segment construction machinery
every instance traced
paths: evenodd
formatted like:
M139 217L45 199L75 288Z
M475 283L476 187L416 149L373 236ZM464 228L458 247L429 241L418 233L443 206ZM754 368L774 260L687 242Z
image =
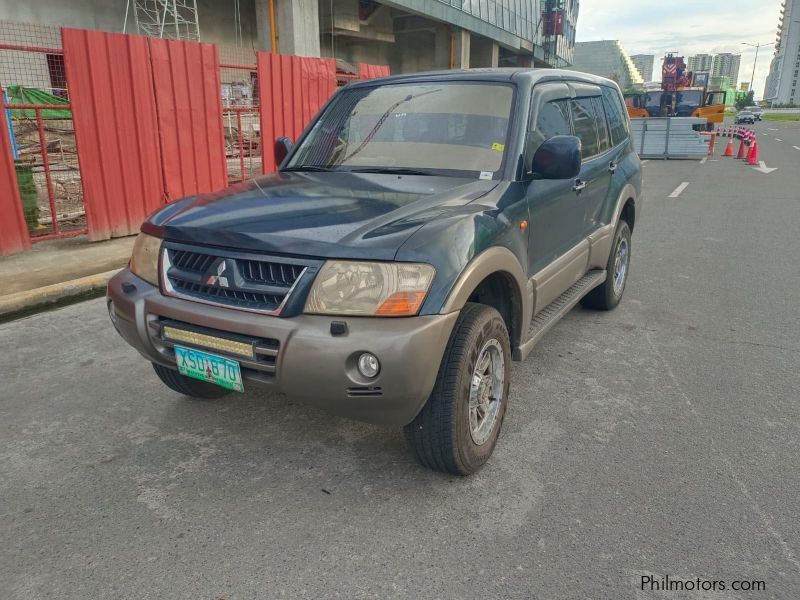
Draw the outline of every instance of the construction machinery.
M694 117L706 119L706 129L710 131L718 124L724 122L725 100L725 91L709 91L709 74L705 72L692 73L688 71L683 57L674 52L668 52L664 58L660 88L655 90L634 91L624 94L629 116L633 119L655 117Z

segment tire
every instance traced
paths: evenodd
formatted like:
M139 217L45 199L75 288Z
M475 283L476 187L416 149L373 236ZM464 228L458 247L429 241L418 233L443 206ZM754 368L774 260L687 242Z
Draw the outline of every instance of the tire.
M617 226L612 247L606 267L607 277L605 282L591 291L581 300L581 304L586 307L601 310L612 310L618 305L624 293L625 288L630 268L631 236L630 227L626 221L620 220ZM621 248L625 251L623 269L621 279L617 277L617 256Z
M208 400L220 398L229 394L231 391L211 383L187 377L174 370L155 363L153 363L153 368L160 379L166 386L179 393L194 399L203 399Z
M477 471L487 462L495 447L507 405L510 376L511 355L509 337L505 323L497 310L486 305L467 303L460 313L442 359L434 388L426 404L414 420L404 428L405 436L416 459L424 466L433 470L459 475L468 475ZM484 370L490 374L476 387L472 387L478 359L483 363L485 355L489 355L489 366ZM474 401L474 409L470 409L471 395ZM498 392L501 397L493 399Z

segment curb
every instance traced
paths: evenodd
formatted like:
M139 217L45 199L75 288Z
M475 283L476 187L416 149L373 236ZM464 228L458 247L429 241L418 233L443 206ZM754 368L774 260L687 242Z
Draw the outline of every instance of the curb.
M77 297L87 296L100 290L105 290L108 282L120 269L113 270L68 281L8 295L0 296L0 322L10 320L11 317L21 313L29 314L56 304L62 304Z

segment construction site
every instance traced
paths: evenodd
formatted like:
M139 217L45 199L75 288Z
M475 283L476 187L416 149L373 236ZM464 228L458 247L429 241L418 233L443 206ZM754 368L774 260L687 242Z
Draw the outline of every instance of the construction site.
M68 80L61 29L53 26L0 22L0 85L3 91L3 116L28 233L32 241L84 234L89 230L81 165L87 170L88 160L81 162L74 115L75 97ZM226 174L221 187L247 179L263 172L261 127L256 52L233 46L213 46L192 41L196 25L186 19L186 13L177 12L168 29L162 13L158 33L172 32L177 39L168 38L172 51L184 44L211 49L214 56L210 64L193 66L214 70L214 88L217 105L210 113L220 116L219 130L224 162L220 169ZM93 101L109 109L113 127L99 131L103 143L117 147L123 159L125 145L141 142L122 121L131 116L134 128L138 117L135 112L123 115L114 99L117 83L114 72L117 61L125 57L112 54L101 69L108 78L108 86L81 90L80 95L90 94ZM307 59L325 65L331 77L326 95L316 94L314 112L335 88L359 77L359 66L327 59ZM184 124L196 128L205 126L196 120L208 107L192 104L197 98L187 72L184 87L187 115ZM137 13L136 30L155 33L156 21L147 10ZM170 79L167 86L154 90L155 96L164 99L163 110L180 110L168 88L174 81ZM301 85L302 74L296 69L278 84ZM127 42L144 39L116 33L116 39L128 38ZM389 74L387 68L367 70L375 75ZM190 186L189 191L213 191L206 186ZM185 146L181 151L187 158L195 151ZM313 114L308 108L302 124ZM287 110L298 108L291 102ZM150 134L159 137L156 130Z

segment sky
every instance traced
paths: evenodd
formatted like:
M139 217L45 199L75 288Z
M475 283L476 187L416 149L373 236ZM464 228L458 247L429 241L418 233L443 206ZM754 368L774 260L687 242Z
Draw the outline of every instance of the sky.
M629 54L656 54L655 79L659 78L660 58L668 51L676 51L687 58L693 54L730 52L743 54L738 79L749 82L752 75L756 49L741 43L775 43L781 0L581 0L577 29L577 41L619 40ZM757 98L761 98L773 53L773 46L759 49L754 85Z

